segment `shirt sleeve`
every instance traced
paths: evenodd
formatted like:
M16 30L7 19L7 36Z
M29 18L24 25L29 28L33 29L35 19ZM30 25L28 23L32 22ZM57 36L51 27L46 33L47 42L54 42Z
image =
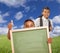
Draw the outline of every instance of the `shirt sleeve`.
M40 25L40 18L37 18L35 21L35 27L39 27Z

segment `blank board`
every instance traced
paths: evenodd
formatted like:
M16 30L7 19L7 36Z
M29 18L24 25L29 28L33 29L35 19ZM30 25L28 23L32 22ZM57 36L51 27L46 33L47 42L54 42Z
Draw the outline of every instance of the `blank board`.
M12 47L12 53L49 53L49 47L47 42L48 36L48 32L47 27L38 27L36 28L32 28L22 29L12 30L10 31L11 35L11 39Z

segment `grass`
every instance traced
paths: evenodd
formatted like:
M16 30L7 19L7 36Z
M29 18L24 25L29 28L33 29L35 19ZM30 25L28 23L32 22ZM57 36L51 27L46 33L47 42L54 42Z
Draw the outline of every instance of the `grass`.
M56 37L55 36L52 40L52 53L60 53L60 36Z
M5 36L7 35L0 35L0 53L12 53L11 48L10 40L7 40L9 39Z
M0 53L12 53L10 39L9 41L6 35L0 35ZM52 38L52 53L60 53L60 36Z

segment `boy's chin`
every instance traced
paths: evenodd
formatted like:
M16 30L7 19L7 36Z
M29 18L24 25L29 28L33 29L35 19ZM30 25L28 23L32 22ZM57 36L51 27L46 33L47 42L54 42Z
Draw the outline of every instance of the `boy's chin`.
M49 16L43 16L47 19L48 19Z
M48 19L48 17L44 17L47 19Z

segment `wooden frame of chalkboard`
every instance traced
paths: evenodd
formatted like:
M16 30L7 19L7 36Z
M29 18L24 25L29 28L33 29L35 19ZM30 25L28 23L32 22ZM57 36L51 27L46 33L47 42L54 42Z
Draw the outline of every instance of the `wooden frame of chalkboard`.
M33 27L33 28L25 28L25 29L15 29L15 30L10 30L10 36L11 36L11 46L12 46L12 53L15 53L15 50L14 50L15 48L14 48L14 44L16 44L14 43L14 39L13 39L13 33L16 33L16 32L24 32L25 31L27 32L27 31L34 31L35 30L36 31L36 30L42 30L42 29L45 29L46 30L46 34L47 34L47 40L49 38L49 30L48 30L48 27L45 26L45 27ZM46 42L48 47L48 53L52 53L52 50L51 50L51 44ZM24 53L24 52L21 52L21 53ZM15 35L14 36L15 36ZM17 52L16 52L17 53ZM39 52L38 53L39 53Z

